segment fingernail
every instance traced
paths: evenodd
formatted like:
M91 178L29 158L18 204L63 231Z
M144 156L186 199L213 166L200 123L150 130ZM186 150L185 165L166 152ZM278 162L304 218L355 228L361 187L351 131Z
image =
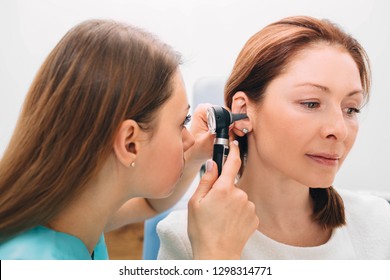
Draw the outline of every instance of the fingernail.
M207 159L206 166L206 172L208 172L212 171L213 167L213 162L210 158L208 161Z
M239 144L237 140L234 140L233 143L234 145L238 146Z

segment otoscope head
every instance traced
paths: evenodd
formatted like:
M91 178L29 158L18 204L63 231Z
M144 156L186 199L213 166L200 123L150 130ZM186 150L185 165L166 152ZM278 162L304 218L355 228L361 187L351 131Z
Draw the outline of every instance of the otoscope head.
M231 113L227 110L221 106L213 106L208 108L207 112L208 126L211 133L215 133L217 138L222 138L229 139L228 131L229 133L229 126L235 121L247 118L247 114L235 114Z

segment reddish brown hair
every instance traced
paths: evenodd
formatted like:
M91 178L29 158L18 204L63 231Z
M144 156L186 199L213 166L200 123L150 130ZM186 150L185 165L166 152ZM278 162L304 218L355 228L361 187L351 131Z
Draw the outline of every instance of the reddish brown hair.
M58 214L83 188L90 178L97 172L112 150L113 139L122 121L132 119L138 122L143 129L152 131L154 118L161 105L167 101L172 93L171 80L180 62L179 56L169 47L150 34L134 27L112 21L96 20L89 20L78 25L68 32L49 55L37 74L28 92L16 129L0 163L0 241L22 231L41 224L45 224Z
M236 61L225 88L225 102L227 107L231 108L233 95L239 91L243 91L251 101L258 103L262 101L266 89L270 82L283 72L288 64L298 52L315 44L324 43L345 49L351 56L357 65L366 99L368 99L371 77L368 56L360 44L351 36L347 34L334 24L327 20L320 20L309 17L289 17L269 25L251 37L243 47ZM345 224L345 217L343 201L334 188L330 187L326 189L310 189L310 194L314 202L313 216L323 227L332 228ZM247 137L238 137L242 158L247 152Z

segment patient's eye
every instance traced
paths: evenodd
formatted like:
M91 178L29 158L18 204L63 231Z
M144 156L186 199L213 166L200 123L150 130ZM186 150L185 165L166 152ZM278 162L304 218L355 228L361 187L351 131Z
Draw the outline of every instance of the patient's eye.
M345 112L348 116L352 116L360 113L361 111L360 109L356 108L347 108L346 107Z
M301 104L309 109L315 109L320 107L320 103L316 101L309 101L305 102L301 102Z

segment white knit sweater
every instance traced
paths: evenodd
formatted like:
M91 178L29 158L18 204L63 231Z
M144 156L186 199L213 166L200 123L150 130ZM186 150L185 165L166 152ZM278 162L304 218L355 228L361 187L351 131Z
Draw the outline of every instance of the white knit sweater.
M328 242L320 246L312 247L297 247L284 244L275 241L258 231L255 232L248 241L243 251L241 259L332 259L336 260L345 259L390 259L390 206L385 200L375 196L358 194L348 191L338 191L344 200L347 225L334 230L331 237ZM164 220L159 223L157 227L157 231L160 238L160 248L158 256L159 259L192 259L192 254L191 245L187 233L187 210L173 212Z

